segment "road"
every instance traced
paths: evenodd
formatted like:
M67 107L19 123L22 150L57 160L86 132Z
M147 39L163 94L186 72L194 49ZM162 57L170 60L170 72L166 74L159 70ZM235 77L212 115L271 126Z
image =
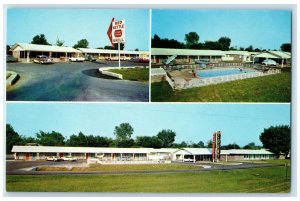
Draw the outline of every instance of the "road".
M104 102L108 101L113 102L148 102L149 96L149 87L148 83L144 83L124 80L118 80L105 77L98 72L98 69L102 67L114 66L118 66L118 61L107 61L103 62L75 62L57 63L48 65L16 63L7 63L7 70L14 71L20 75L20 80L14 85L7 89L6 97L8 101L99 101ZM141 65L145 66L146 64L123 61L121 66L134 66Z
M188 170L175 170L141 171L118 171L112 172L90 171L84 171L78 172L72 171L66 172L68 171L27 171L23 169L40 166L54 166L52 165L59 166L78 166L83 165L84 167L86 163L80 162L60 162L38 161L6 161L6 174L9 175L51 175L70 174L74 175L75 174L101 174L105 175L126 174L150 174L171 173L194 172L218 171L232 170L243 169L258 168L265 167L280 166L284 166L284 164L259 163L245 162L239 165L226 165L207 163L197 163L194 165L206 165L213 166L210 168L203 168ZM194 163L189 163L192 164Z

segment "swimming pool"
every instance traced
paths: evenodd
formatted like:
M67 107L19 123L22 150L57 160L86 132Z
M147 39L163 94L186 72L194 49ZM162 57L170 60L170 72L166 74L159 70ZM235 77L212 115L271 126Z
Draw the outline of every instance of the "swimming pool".
M245 69L240 70L239 68L228 68L224 69L220 69L204 70L197 70L196 73L198 77L203 78L214 77L230 75L238 74L242 74L247 73L256 72L255 70L251 70Z

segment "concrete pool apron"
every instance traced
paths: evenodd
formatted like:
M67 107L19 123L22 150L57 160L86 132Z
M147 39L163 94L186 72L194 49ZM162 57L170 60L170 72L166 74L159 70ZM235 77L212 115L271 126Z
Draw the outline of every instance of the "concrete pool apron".
M104 175L113 175L134 174L154 174L175 173L193 173L200 172L221 171L229 171L231 170L250 169L268 167L272 167L285 166L285 164L281 164L259 163L243 163L243 165L216 165L215 164L213 168L202 168L190 170L169 170L147 171L114 171L110 172L98 171L28 171L18 170L8 171L7 170L6 175L97 175L95 174Z
M244 79L253 78L271 75L281 73L281 69L271 69L266 72L258 71L253 71L253 69L251 69L252 71L246 73L242 73L226 75L220 76L204 77L189 77L187 80L186 78L179 75L176 75L172 76L172 74L177 74L175 73L169 72L170 75L171 73L171 77L167 76L166 74L166 79L170 85L174 90L188 89L189 88L206 86L210 85L219 84L227 82L240 80ZM203 70L206 71L210 71L208 70ZM248 68L244 68L242 69L246 69ZM227 69L222 68L225 70ZM214 71L215 69L211 70Z
M31 64L22 64L20 63L7 65L7 70L12 70L20 74L21 78L13 87L7 90L7 100L12 101L133 101L147 102L149 98L149 87L148 83L123 80L109 79L100 75L98 69L109 65L116 65L113 63L99 63L87 62L73 63L68 62L64 63L57 63L49 65ZM126 62L125 65L137 65L134 63Z

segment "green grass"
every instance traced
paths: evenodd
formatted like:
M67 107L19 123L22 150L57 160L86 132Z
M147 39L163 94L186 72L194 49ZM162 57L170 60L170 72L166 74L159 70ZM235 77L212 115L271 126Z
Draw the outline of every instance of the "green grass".
M174 91L172 89L167 82L153 83L151 85L151 101L156 102L291 102L291 73L287 72L284 72L279 74L255 78L251 78L242 80L234 81L221 84L205 86L206 87L198 87L189 89Z
M123 75L123 79L128 80L135 81L139 81L144 82L149 80L149 68L130 68L126 69L125 68L121 69L111 69L107 71L117 73Z
M8 192L140 192L187 193L275 193L286 193L290 192L290 179L285 179L285 167L267 167L263 168L247 169L241 170L219 171L188 173L174 173L152 174L134 174L112 175L47 175L25 176L15 176L7 175L6 188Z
M89 167L74 167L70 169L69 169L65 167L49 167L51 166L45 167L41 167L37 170L40 171L93 171L110 172L129 171L127 172L134 171L150 171L171 170L183 170L200 169L201 167L193 165L185 164L135 164L129 165L131 164L121 165L104 165L94 164Z

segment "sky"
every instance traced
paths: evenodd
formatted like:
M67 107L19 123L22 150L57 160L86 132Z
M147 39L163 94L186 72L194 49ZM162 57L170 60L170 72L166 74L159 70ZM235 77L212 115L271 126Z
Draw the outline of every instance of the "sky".
M115 138L113 137L114 128L122 123L130 123L134 130L132 137L134 139L138 136L153 136L163 129L170 129L176 132L176 142L191 141L197 143L201 140L206 144L211 138L214 131L222 131L222 144L236 143L241 146L243 146L251 142L261 146L259 135L263 132L265 128L278 125L290 125L290 104L170 104L128 103L124 104L104 103L91 103L87 104L65 103L57 103L53 104L49 103L34 104L30 103L19 104L13 103L7 103L6 114L6 122L12 125L15 130L22 135L35 137L35 134L41 130L47 132L56 131L62 133L65 137L82 132L87 135L97 135Z
M55 44L57 39L65 41L64 46L72 46L82 39L88 39L90 49L91 48L103 47L110 44L107 34L108 27L113 17L117 20L125 20L125 24L126 28L125 33L126 38L125 49L128 50L134 50L137 48L140 50L149 50L150 25L149 24L150 17L149 10L136 9L134 10L124 9L120 10L116 9L66 9L50 8L46 9L32 8L11 8L7 10L7 44L12 45L16 43L30 43L33 37L40 34L44 34L49 43Z
M251 45L255 48L265 49L278 50L283 43L291 43L291 12L288 10L235 10L231 9L217 10L192 10L152 10L152 37L156 34L161 38L175 39L181 42L185 42L184 39L185 34L192 32L197 32L200 37L200 42L202 43L206 41L215 41L224 36L231 38L231 47L243 47L245 48Z

